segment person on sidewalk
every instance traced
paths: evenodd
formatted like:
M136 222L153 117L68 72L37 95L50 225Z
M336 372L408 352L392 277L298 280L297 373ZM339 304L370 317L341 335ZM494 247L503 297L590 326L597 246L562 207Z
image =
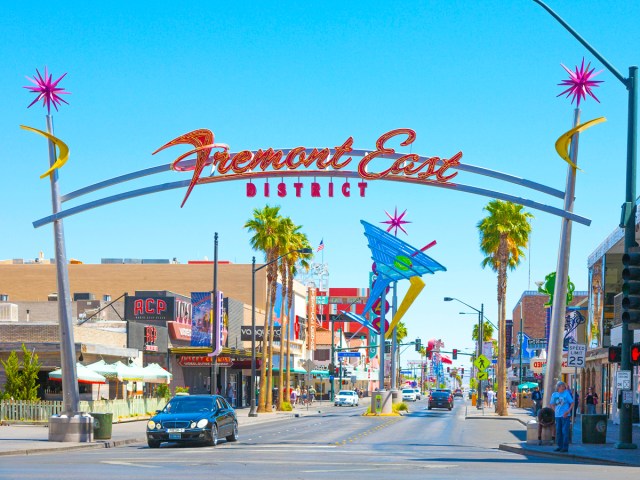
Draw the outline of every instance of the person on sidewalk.
M309 389L309 403L312 404L313 404L315 400L316 392L315 388L312 385Z
M533 406L534 410L533 414L537 417L538 413L541 408L542 404L542 398L543 398L541 393L539 387L535 387L534 391L532 393L531 398L534 404Z
M568 452L570 423L571 418L570 416L573 409L574 400L565 383L559 380L556 385L557 391L552 394L550 401L549 407L553 409L555 413L556 425L556 438L558 447L554 451L561 452Z
M589 415L596 414L596 406L598 402L598 396L595 392L593 387L589 387L587 394L585 398L586 412Z

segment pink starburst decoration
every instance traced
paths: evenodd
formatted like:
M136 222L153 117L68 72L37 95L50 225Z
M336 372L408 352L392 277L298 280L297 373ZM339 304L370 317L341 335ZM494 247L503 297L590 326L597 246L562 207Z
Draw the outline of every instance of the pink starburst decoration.
M560 96L566 93L566 97L573 96L571 104L577 99L577 107L579 107L581 99L586 99L587 94L600 103L597 97L593 94L592 89L598 86L602 81L591 80L603 71L594 73L595 68L590 69L590 61L585 68L583 57L580 69L576 65L575 73L562 64L561 65L570 76L570 78L557 85L570 87L556 96Z
M51 103L57 111L61 102L68 104L60 95L69 94L71 92L65 92L63 88L58 87L58 83L67 75L65 73L55 81L52 80L52 76L48 71L46 66L43 77L36 68L37 75L32 78L25 77L30 81L36 85L23 87L38 95L36 98L27 108L29 108L40 100L44 101L42 106L46 106L49 115Z
M393 229L395 229L394 235L397 236L397 232L399 228L403 232L408 235L407 231L401 226L404 224L412 223L411 222L403 220L404 215L406 214L406 209L402 214L398 216L397 207L395 207L394 215L392 216L387 212L384 213L388 216L389 220L381 222L382 223L389 224L389 228L385 231L389 232Z

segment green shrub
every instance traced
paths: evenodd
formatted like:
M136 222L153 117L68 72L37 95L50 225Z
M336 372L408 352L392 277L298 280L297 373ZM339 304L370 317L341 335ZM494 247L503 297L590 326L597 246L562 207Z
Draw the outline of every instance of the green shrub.
M289 402L283 401L281 407L282 405L282 411L292 411L293 409L291 403Z
M176 387L175 391L176 395L178 393L189 393L189 388L188 386L186 387Z
M155 395L157 398L161 398L168 399L171 395L171 393L168 385L166 384L159 384L156 389L155 391Z
M393 404L392 407L394 413L397 413L401 411L408 411L408 406L405 402L401 402L399 403Z

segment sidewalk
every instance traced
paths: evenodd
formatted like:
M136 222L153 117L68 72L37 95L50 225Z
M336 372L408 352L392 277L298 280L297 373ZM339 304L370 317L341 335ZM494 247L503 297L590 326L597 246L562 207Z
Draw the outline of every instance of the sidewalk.
M26 455L56 451L95 448L110 448L135 443L146 442L146 429L147 417L132 421L113 424L112 429L112 438L108 440L97 440L92 443L58 442L48 442L48 427L44 425L0 425L0 456L9 455ZM333 405L329 402L317 402L313 406L296 408L291 412L281 412L260 414L256 417L248 417L249 409L245 408L236 410L240 433L243 427L299 417L323 414Z
M502 450L529 456L563 459L574 461L601 464L635 466L640 466L640 450L616 449L615 445L619 437L619 426L614 424L610 421L607 422L606 444L582 444L581 416L577 416L575 420L572 443L570 444L568 453L554 452L556 445L540 446L523 442L502 444L498 447ZM634 424L632 432L633 443L640 446L640 427ZM535 419L529 413L528 420Z
M500 416L495 413L495 407L485 407L484 410L475 408L470 403L466 405L467 410L465 415L465 419L482 420L506 420L517 421L524 426L526 426L527 422L533 419L530 410L516 407L508 407L509 416Z

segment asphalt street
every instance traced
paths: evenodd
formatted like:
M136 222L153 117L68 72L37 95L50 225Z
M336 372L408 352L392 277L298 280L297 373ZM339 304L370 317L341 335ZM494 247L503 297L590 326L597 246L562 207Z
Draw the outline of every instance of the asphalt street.
M493 479L500 478L537 479L546 476L553 478L607 479L628 477L637 471L633 468L591 465L521 456L497 450L500 442L513 442L524 439L525 429L518 421L479 420L465 419L465 402L457 398L454 410L427 410L425 400L410 405L411 413L402 417L362 417L363 407L333 407L324 415L293 418L248 427L240 431L240 441L233 443L222 442L216 447L164 445L159 449L150 449L143 443L108 449L83 450L24 456L0 457L0 478L5 479L173 479L186 477L190 479L227 478L329 479L348 478L384 479L391 478L434 478Z

